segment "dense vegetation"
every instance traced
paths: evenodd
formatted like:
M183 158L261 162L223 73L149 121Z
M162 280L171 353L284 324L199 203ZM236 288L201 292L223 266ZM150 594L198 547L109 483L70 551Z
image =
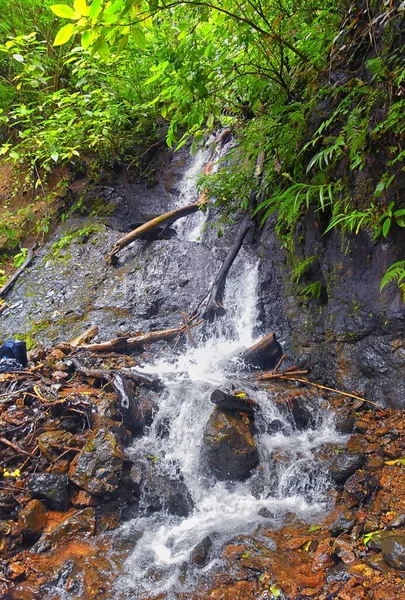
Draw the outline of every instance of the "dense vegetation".
M65 165L77 170L91 163L94 174L100 164L131 157L135 146L153 144L164 133L168 145L179 148L190 139L193 154L213 130L230 126L237 141L230 166L201 181L214 198L223 220L231 219L242 209L250 209L264 222L273 212L277 214L277 230L290 254L294 255L294 232L302 214L314 211L325 233L335 226L354 234L367 228L375 239L390 236L405 225L404 181L405 67L403 52L403 3L379 0L337 3L327 0L320 5L316 0L94 0L89 4L82 0L57 5L51 0L0 0L2 14L0 55L1 155L27 172L27 184L34 187L28 213L39 197L47 195L43 184L56 166ZM249 206L249 194L258 153L266 153L260 206ZM405 264L402 260L391 267L382 281L382 287L394 279L405 293ZM296 281L310 264L311 256L294 267ZM4 220L0 225L10 239L16 234ZM316 287L305 292L310 299L320 293ZM40 222L39 230L47 228L47 222Z

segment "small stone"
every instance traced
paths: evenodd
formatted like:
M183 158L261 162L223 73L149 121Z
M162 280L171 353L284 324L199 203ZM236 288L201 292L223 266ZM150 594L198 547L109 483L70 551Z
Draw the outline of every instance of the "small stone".
M93 535L94 535L96 523L94 508L87 507L81 510L78 510L71 514L49 533L44 533L41 537L31 549L29 553L33 554L45 552L49 550L64 547L70 542L74 540L79 542Z
M212 546L212 539L207 535L201 542L196 545L192 551L190 558L191 562L196 565L200 567L207 565L210 550Z
M397 534L392 534L382 537L382 544L381 548L383 557L386 562L396 569L405 569L405 535Z
M45 527L47 520L46 510L43 503L37 499L33 499L21 510L18 516L18 523L22 531L23 537L29 539L34 539L39 537Z
M349 532L354 525L355 521L349 511L345 509L342 509L339 514L335 521L329 526L329 531L332 536L336 537L340 535L344 532Z
M71 498L71 502L74 507L93 507L99 505L100 499L90 494L84 490L78 490Z
M338 484L342 484L359 469L361 468L364 463L364 457L360 454L355 454L345 451L335 454L328 462L328 471L331 478Z
M59 510L63 511L67 509L69 504L68 481L68 477L65 475L46 473L31 475L29 478L27 486L33 493L34 498L41 500L43 500L48 507L54 510Z
M340 558L345 564L350 563L354 561L355 557L352 545L348 542L341 539L335 540L334 549L334 554Z
M384 464L384 459L380 456L374 456L369 458L367 461L367 467L369 471L378 471L383 468Z

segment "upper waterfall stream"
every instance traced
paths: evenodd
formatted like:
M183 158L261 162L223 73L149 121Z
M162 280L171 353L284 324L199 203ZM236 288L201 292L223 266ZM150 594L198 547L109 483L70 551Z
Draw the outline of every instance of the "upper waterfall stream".
M273 394L257 387L252 376L247 376L241 369L238 353L253 344L261 333L257 307L258 264L242 249L228 276L224 301L227 314L203 331L191 330L195 343L180 351L173 349L144 367L145 372L157 375L164 383L157 413L148 431L127 450L128 458L135 461L142 456L152 463L152 469L162 478L180 482L192 499L193 509L186 515L173 515L164 510L150 514L141 492L139 511L134 519L126 523L116 535L136 538L135 547L115 585L117 599L144 598L162 593L166 599L175 598L176 591L193 589L197 572L203 577L218 565L218 552L225 542L242 533L250 532L262 522L278 527L286 513L293 512L304 519L310 519L324 510L328 501L328 478L316 460L314 451L323 444L341 442L342 436L336 432L332 416L319 402L310 405L313 416L313 425L303 430L298 429L291 415L281 411L273 399ZM202 442L204 430L214 407L209 396L215 388L229 389L233 382L257 402L261 410L255 433L260 455L260 464L255 473L244 482L216 481L207 468ZM182 187L181 202L185 204L195 201L195 180L206 159L206 153L199 153L186 173ZM187 241L200 239L203 220L192 215L177 226L177 234ZM208 536L212 544L209 563L199 569L187 565L194 548ZM274 421L283 424L275 434L268 425Z

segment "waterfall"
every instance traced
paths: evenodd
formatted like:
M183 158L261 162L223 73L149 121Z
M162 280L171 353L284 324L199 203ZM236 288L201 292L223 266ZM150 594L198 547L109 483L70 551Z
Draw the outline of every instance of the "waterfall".
M128 458L136 461L139 456L150 456L156 473L179 482L191 497L194 508L185 516L171 515L164 510L149 515L141 497L139 515L124 525L117 535L128 536L135 531L138 540L116 583L117 598L142 598L161 593L168 599L175 598L176 591L193 591L196 574L191 567L184 576L184 567L196 545L210 535L213 541L212 559L199 573L208 573L218 562L219 550L224 543L239 534L249 532L265 521L276 527L280 525L285 513L292 511L303 519L311 519L327 507L329 482L316 460L314 452L323 444L341 442L341 436L336 432L331 414L319 402L310 405L313 413L312 425L304 430L298 429L291 416L280 410L271 393L259 388L241 373L237 357L239 351L253 344L258 326L257 300L258 264L242 249L228 276L224 301L226 315L211 325L208 333L193 333L196 344L179 353L174 352L144 367L145 372L158 375L165 385L153 423L144 437L136 441L128 451ZM202 445L203 433L214 407L209 396L215 388L228 386L234 380L242 382L243 388L260 406L263 421L256 434L260 455L260 468L245 482L220 482L207 472ZM205 158L202 153L197 155L183 182L181 200L183 204L192 200L184 195L184 190L194 193L195 176L202 167ZM181 232L187 239L197 224L189 224ZM267 425L273 422L281 424L279 432L271 432ZM277 464L274 460L275 452L283 458Z

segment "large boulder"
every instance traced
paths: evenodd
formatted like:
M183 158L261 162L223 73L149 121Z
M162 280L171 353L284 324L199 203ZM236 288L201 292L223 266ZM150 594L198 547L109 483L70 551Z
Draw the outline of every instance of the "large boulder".
M124 459L123 451L117 433L108 426L108 421L101 423L96 427L91 436L81 451L72 462L69 471L69 477L72 482L89 493L96 496L101 496L115 492L119 485Z
M203 442L209 468L218 480L235 480L242 481L248 478L253 470L259 463L259 456L257 446L252 433L251 423L248 418L237 414L231 414L215 409L209 420L204 433Z

